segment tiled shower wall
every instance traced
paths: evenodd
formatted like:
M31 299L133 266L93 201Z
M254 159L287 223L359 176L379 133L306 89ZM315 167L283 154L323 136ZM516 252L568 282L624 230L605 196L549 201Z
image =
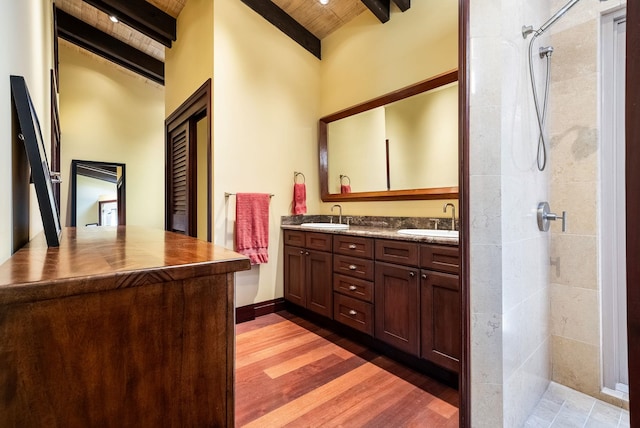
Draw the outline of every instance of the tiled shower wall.
M548 14L549 6L547 0L532 1L518 0L471 1L470 24L470 207L472 338L472 426L477 427L510 427L521 426L544 392L550 380L549 292L548 281L548 235L537 230L535 211L538 202L547 200L547 172L539 172L535 165L537 134L527 71L527 41L522 38L521 27L525 24L539 25Z
M551 141L550 166L551 177L550 194L552 210L568 212L567 232L562 234L559 227L552 228L550 260L552 358L552 380L615 405L624 405L622 400L601 393L601 344L599 264L598 200L600 143L598 81L600 77L598 60L600 10L619 8L624 2L610 0L606 2L583 0L568 13L553 29L550 41L554 48L550 97L549 133Z

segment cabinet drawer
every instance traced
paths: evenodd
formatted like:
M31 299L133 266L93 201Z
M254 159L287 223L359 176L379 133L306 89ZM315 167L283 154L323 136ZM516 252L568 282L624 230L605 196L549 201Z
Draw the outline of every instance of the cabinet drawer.
M332 251L332 235L328 234L319 233L311 232L307 232L306 237L305 244L306 248L318 250L323 251Z
M420 267L427 269L451 273L459 273L459 248L457 247L430 245L423 245L420 249Z
M333 279L333 290L348 296L370 302L373 302L373 282L338 274L334 274Z
M374 264L373 260L369 260L346 256L340 255L334 255L334 272L366 280L372 281L374 278Z
M373 240L369 238L354 237L350 236L337 235L333 237L333 245L335 253L340 254L371 259L373 258L374 248Z
M409 242L388 240L376 240L375 247L375 252L376 260L406 265L417 266L418 262L419 249L418 244Z
M373 336L373 331L372 304L348 297L338 293L334 293L334 320L360 331Z
M305 247L305 233L301 231L288 230L284 230L284 245L289 245L299 247Z

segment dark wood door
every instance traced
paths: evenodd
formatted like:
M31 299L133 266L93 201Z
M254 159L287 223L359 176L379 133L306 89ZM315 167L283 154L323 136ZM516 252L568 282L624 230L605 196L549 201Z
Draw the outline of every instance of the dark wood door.
M375 277L375 337L388 344L413 355L418 356L419 352L419 307L420 303L419 294L418 269L382 263L377 263Z
M423 270L421 274L421 357L451 370L458 372L461 352L460 300L459 291L459 279L457 275Z
M322 315L333 318L333 298L332 275L332 253L309 250L305 251L306 263L306 307L310 310Z
M306 273L305 265L306 259L305 250L300 247L284 246L284 295L285 299L300 306L305 306L305 271Z
M190 129L189 122L185 122L171 131L168 136L167 157L168 161L167 166L167 194L168 198L167 202L166 229L170 231L191 235L191 230L193 223L190 218L193 205L191 188L192 180L190 176L190 154L189 139Z

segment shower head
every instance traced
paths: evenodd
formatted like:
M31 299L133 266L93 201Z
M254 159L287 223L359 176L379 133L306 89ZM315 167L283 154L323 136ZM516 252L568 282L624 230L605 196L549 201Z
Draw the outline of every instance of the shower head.
M571 0L567 3L553 15L543 24L542 24L538 30L534 30L532 26L522 26L522 32L523 38L527 38L530 33L534 33L534 37L540 36L543 33L550 27L559 19L571 8L581 0ZM599 0L602 1L607 1L605 0Z

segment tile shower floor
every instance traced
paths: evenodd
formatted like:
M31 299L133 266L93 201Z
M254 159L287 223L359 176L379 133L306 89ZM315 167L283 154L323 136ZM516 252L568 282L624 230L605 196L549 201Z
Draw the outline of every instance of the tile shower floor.
M629 412L601 401L559 384L552 382L525 424L526 428L587 427L612 428L630 428Z

